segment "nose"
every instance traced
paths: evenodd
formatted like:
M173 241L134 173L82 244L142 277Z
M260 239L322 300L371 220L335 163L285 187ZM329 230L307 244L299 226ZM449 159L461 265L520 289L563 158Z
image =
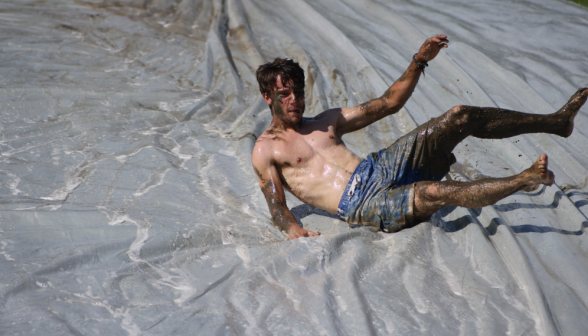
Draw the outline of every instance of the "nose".
M303 91L301 92L293 92L293 102L297 102L304 99L304 93Z

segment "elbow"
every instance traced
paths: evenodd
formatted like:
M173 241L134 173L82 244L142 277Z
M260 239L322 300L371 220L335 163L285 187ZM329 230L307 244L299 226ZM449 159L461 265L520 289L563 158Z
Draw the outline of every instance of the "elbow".
M404 105L392 104L391 105L387 105L385 109L385 114L388 115L396 114L402 107Z
M396 99L391 98L387 96L386 97L386 94L384 95L378 99L378 102L377 107L387 115L389 115L393 114L397 112L401 109L405 102L401 102Z
M390 114L394 114L398 112L404 105L405 102L399 102L395 100L387 100L386 103L386 109L389 115Z

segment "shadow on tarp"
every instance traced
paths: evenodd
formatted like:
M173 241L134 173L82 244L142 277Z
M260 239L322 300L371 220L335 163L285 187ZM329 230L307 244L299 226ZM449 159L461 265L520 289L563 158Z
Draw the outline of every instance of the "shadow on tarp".
M588 205L588 193L575 190L574 191L568 192L567 191L566 196L571 198L571 197L576 196L583 197L587 199L583 199L576 201L573 202L576 207L580 208L586 205Z
M503 219L496 217L491 220L489 225L484 228L488 235L492 236L496 233L499 225L507 225L516 233L547 233L551 232L568 235L582 235L586 227L588 227L588 221L583 221L579 230L575 231L565 230L547 226L540 226L531 224L515 225L508 225ZM481 214L481 208L469 209L470 215L465 215L454 220L446 221L441 218L446 216L459 207L450 206L440 210L431 220L431 224L438 227L447 232L456 232L462 230L470 224L477 222L476 218ZM531 204L522 204L516 203L513 205L524 205L521 207L516 208L531 208ZM548 207L552 206L540 206L534 205L535 208ZM513 207L506 211L514 210ZM504 206L512 206L511 204ZM558 202L561 197L557 199Z
M554 209L558 207L561 199L564 195L562 191L554 192L554 197L552 203L547 205L538 204L530 203L514 203L495 205L493 206L496 211L500 212L504 212L511 211L519 209L539 209L550 208ZM539 195L542 191L532 194L526 194L529 196L534 196Z
M314 214L335 219L340 219L339 216L328 212L303 203L290 209L291 213L293 214L297 221L299 225L303 227L303 223L300 221L304 218Z
M459 207L453 206L449 206L438 211L433 217L430 221L432 225L436 226L447 232L456 232L461 230L470 224L476 222L483 208L469 208L470 215L466 215L451 221L446 221L442 219ZM551 232L569 235L582 235L586 227L588 227L588 221L583 221L579 230L575 231L564 230L546 226L539 226L531 224L515 225L510 225L510 228L516 233L546 233ZM565 194L559 191L554 194L553 201L547 205L528 203L514 203L494 205L494 209L499 212L506 212L521 209L526 209L557 208L561 199ZM290 210L298 221L299 225L303 226L302 219L314 214L335 219L340 219L339 216L303 203L294 207ZM499 225L508 225L500 217L496 217L491 220L489 225L484 228L489 235L495 235ZM544 192L544 187L532 193L524 193L529 196L537 196ZM588 201L583 201L573 203L578 207L578 203L588 204ZM435 216L440 216L435 221Z

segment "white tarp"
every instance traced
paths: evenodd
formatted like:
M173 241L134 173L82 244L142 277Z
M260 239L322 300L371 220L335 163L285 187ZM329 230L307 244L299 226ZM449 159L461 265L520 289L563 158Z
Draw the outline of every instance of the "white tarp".
M588 9L563 0L497 1L225 0L13 0L0 2L0 335L292 335L585 335L588 329L588 140L588 106L578 113L574 135L566 139L540 133L501 140L466 139L455 151L458 160L450 175L457 180L509 176L527 168L541 153L548 153L557 184L529 193L517 193L492 206L479 209L445 208L424 224L393 234L350 228L333 216L309 207L288 195L289 206L306 227L323 232L321 237L285 241L285 235L270 223L268 209L251 167L250 154L256 138L272 118L259 94L254 74L258 65L278 57L295 58L306 72L307 116L312 116L331 107L352 106L381 95L407 67L411 57L426 38L439 33L449 35L450 45L430 65L402 112L343 138L360 157L388 145L402 134L458 104L493 106L543 114L558 110L579 87L588 85Z

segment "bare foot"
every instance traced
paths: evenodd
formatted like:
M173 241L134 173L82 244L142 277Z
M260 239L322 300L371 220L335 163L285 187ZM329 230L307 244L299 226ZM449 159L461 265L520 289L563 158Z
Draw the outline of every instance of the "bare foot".
M522 173L525 178L526 187L521 190L526 191L531 191L537 188L541 184L548 185L552 185L554 182L554 173L547 169L548 163L548 158L546 154L542 154L536 161L533 165Z
M555 115L562 115L565 119L564 119L567 124L564 133L562 134L565 138L571 135L573 131L574 125L573 121L579 110L586 101L588 96L588 88L580 88L575 94L571 96L569 100L560 110L555 113Z

